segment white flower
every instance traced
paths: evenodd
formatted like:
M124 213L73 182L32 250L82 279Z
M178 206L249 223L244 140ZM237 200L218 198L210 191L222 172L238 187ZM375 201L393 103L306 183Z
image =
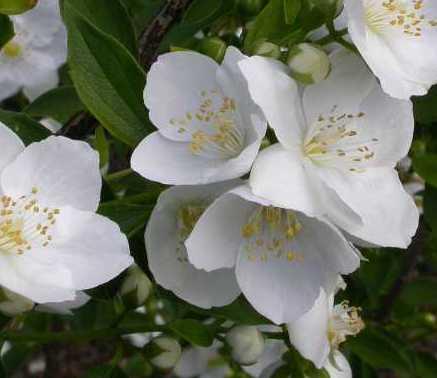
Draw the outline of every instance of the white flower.
M243 326L236 326L227 332L226 336L226 340L232 351L232 358L241 365L252 365L256 363L263 353L265 345L264 338L262 334L256 326Z
M162 55L150 70L144 94L145 103L150 111L150 119L159 130L145 138L135 150L131 162L132 168L146 178L167 184L205 184L239 177L248 172L256 156L267 127L259 111L250 98L245 80L238 67L238 62L247 58L235 48L228 47L222 66L210 58L195 52L175 52Z
M232 302L240 293L234 273L231 269L222 269L211 273L197 269L188 261L187 253L184 243L201 215L211 202L221 194L236 185L235 181L199 186L176 186L162 192L152 213L145 234L145 240L149 267L157 283L167 289L171 291L184 300L202 308L209 308L213 306L223 306Z
M349 33L353 41L368 64L380 81L384 91L396 98L407 99L413 95L424 95L433 84L437 83L437 52L435 47L437 43L437 3L433 0L345 0L345 8L347 13Z
M349 306L348 302L343 302L334 306L334 294L329 295L322 289L319 296L312 309L295 321L288 324L288 328L290 341L299 352L307 359L311 360L318 369L324 367L330 370L343 370L350 371L347 361L338 350L340 344L344 342L347 336L355 336L364 328L364 324L359 315L359 309Z
M255 195L271 200L275 206L301 211L310 216L326 216L349 234L373 244L406 248L418 226L418 211L413 201L404 190L395 169L396 162L406 156L412 140L414 124L411 101L392 99L382 91L375 78L356 55L341 50L331 55L333 69L328 79L305 88L301 97L296 83L288 74L287 67L278 62L260 57L253 57L241 62L240 66L249 83L250 94L262 109L271 127L275 130L279 143L265 149L259 155L251 171L250 184Z
M66 31L61 18L57 0L40 0L34 9L19 15L11 17L15 31L15 35L12 40L7 43L0 52L0 101L13 95L21 89L24 89L25 94L31 99L58 85L57 69L66 62L67 48Z
M73 310L77 309L81 307L87 303L92 298L84 292L78 290L74 299L62 302L56 303L47 303L41 304L36 306L35 310L41 312L57 314L66 315L73 315Z
M76 299L76 291L88 289L104 283L113 278L132 263L127 240L115 223L95 213L100 200L101 178L99 173L98 156L86 143L72 140L62 137L50 137L41 142L33 143L25 148L20 139L4 125L0 123L0 141L1 145L0 168L0 278L0 285L37 303L60 302Z
M351 245L334 226L294 211L272 207L270 202L254 196L247 186L241 186L221 196L208 208L200 218L186 243L189 259L197 268L212 271L217 269L234 267L238 283L243 293L257 311L277 324L289 322L300 316L311 308L318 296L321 287L329 289L336 280L338 274L349 274L359 267L359 258Z

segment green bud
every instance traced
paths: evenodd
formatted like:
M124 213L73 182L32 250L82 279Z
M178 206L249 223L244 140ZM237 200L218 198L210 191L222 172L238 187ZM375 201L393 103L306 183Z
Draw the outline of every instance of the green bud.
M313 44L307 43L302 43L293 47L289 52L287 62L293 77L297 80L305 84L313 84L324 80L329 74L331 67L330 61L328 56L323 49Z
M246 16L255 16L260 13L262 9L263 9L267 2L267 0L237 0L238 2L238 8L241 13Z
M120 291L120 295L122 299L124 305L129 308L136 308L144 305L150 294L152 287L152 283L145 273L144 273L138 266L134 265L128 269L127 274L121 286Z
M28 299L18 294L12 292L5 288L0 288L0 313L4 314L4 315L12 317L31 310L34 306L34 303Z
M23 13L31 9L36 6L38 0L0 0L0 13L10 15L14 15Z
M161 336L154 339L144 347L143 351L144 355L149 361L152 365L159 369L164 370L168 370L172 369L176 365L180 358L182 353L182 349L178 341L173 338L165 336Z
M243 365L251 365L257 362L264 350L264 337L257 327L253 326L235 326L226 334L226 340L232 350L232 358L237 362Z
M281 57L281 51L279 46L273 43L269 42L265 40L260 40L255 43L255 44L253 48L253 53L256 55L278 59Z
M217 37L212 37L210 38L205 38L199 41L197 50L201 53L210 57L216 61L220 63L224 58L227 47L226 43L221 39Z

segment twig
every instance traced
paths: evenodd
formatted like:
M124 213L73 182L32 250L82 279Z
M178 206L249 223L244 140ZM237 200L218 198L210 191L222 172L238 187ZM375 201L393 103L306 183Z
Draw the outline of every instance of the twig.
M175 21L190 4L194 0L169 0L162 8L155 18L143 32L140 37L139 42L140 63L147 71L156 59L158 53L157 51L160 44L164 37Z
M397 299L401 293L405 285L410 279L413 272L415 271L418 261L420 255L424 249L425 237L426 231L424 221L421 220L416 234L414 237L412 242L406 252L405 263L403 272L398 278L387 295L383 299L382 306L377 318L383 322L387 321L390 316L391 311Z

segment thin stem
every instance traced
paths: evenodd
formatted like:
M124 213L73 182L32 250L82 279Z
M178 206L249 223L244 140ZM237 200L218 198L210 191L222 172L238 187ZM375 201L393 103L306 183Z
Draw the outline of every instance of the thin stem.
M335 31L335 35L329 34L326 36L318 40L314 41L314 43L321 45L326 45L330 43L336 42L336 38L345 36L348 32L347 28L342 29L337 31Z

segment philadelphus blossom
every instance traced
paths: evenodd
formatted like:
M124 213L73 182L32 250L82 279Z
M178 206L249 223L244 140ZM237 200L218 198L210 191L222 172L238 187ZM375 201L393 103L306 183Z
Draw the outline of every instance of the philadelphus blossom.
M67 49L66 31L61 19L58 0L40 0L34 9L23 14L11 17L15 31L15 36L0 50L0 101L13 95L21 89L24 89L24 93L31 99L35 98L47 90L55 87L58 83L58 68L66 62Z
M184 242L189 236L197 221L211 202L221 194L235 186L236 182L232 181L218 184L211 184L203 186L176 186L162 192L152 213L145 234L145 241L149 267L157 283L167 289L171 291L184 300L202 308L207 308L223 306L232 302L240 293L233 269L222 269L212 272L197 269L189 262ZM210 251L204 250L205 255Z
M364 324L359 315L359 309L349 306L348 302L343 302L334 306L334 294L329 295L322 289L318 298L311 310L306 313L298 319L288 324L288 328L290 341L299 352L306 358L312 361L317 368L321 368L330 365L338 370L350 371L347 361L338 350L340 344L346 341L347 336L355 336L364 328Z
M0 285L37 303L46 303L70 301L76 299L76 291L88 289L104 283L115 277L132 263L127 240L115 223L95 213L100 199L101 181L97 153L86 143L72 140L62 137L50 137L41 142L31 144L25 148L21 140L4 125L0 123L0 141L1 145L0 164L0 255Z
M294 211L273 207L271 202L264 200L253 195L248 187L244 185L227 192L219 198L203 213L186 242L189 259L197 268L212 272L218 269L234 267L238 283L245 296L257 311L277 324L286 323L294 320L310 309L319 295L321 287L328 291L335 284L338 274L349 274L358 268L360 261L355 250L337 229L327 222L318 220Z
M381 246L407 247L418 226L418 211L413 201L403 188L395 168L396 163L407 155L412 140L414 123L411 101L392 99L382 91L375 78L356 55L341 50L331 55L332 71L327 80L305 88L301 97L296 83L288 74L287 67L276 61L260 57L253 57L241 62L240 66L248 81L251 95L262 109L271 127L275 130L279 143L264 149L255 161L250 178L250 184L255 195L269 199L275 206L298 210L310 216L326 217L357 239Z
M167 184L191 185L211 183L240 177L249 171L258 151L266 130L266 125L259 111L250 98L247 88L247 84L238 67L238 62L247 58L234 47L228 47L222 66L210 58L195 52L175 52L161 55L150 70L144 94L145 103L150 112L150 119L159 130L145 138L135 150L131 162L132 168L146 178Z
M435 48L437 41L437 3L433 0L345 0L345 8L347 13L349 33L353 41L368 64L380 81L383 89L393 97L407 99L413 95L424 95L433 84L437 83L437 52Z

